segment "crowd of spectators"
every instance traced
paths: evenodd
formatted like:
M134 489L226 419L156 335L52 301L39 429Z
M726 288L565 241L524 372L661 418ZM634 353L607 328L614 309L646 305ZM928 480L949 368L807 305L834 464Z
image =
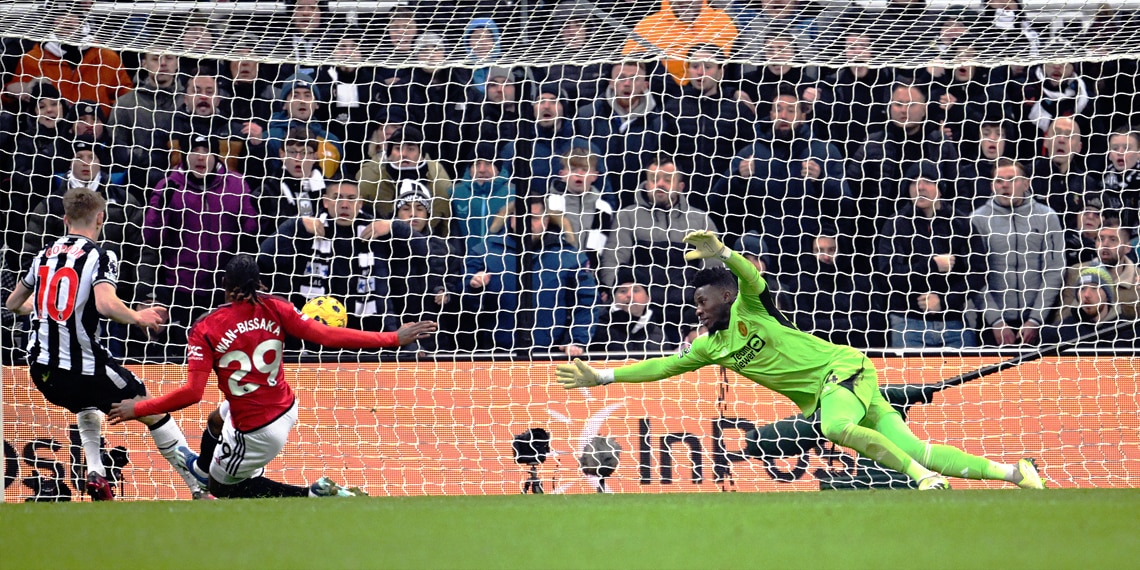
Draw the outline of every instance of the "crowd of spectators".
M288 0L289 13L270 41L204 16L130 21L139 34L160 27L151 48L137 54L90 46L89 2L58 0L47 13L54 31L44 42L5 39L0 143L5 289L43 244L64 232L59 201L66 189L83 185L104 194L110 207L103 239L122 259L120 296L132 304L171 306L172 325L161 342L115 345L129 357L158 348L178 354L190 322L217 303L220 269L235 252L256 253L270 291L300 304L320 294L341 298L356 325L378 330L425 318L442 322L441 334L417 350L657 351L674 349L700 334L689 304L692 276L704 263L684 260L686 232L712 229L764 271L779 308L798 328L859 347L961 348L1068 341L1106 322L1137 319L1136 237L1140 216L1140 72L1136 61L940 67L939 63L999 48L1009 57L1036 58L1050 46L1014 0L989 0L979 13L892 1L882 13L838 12L799 0L665 0L661 2L535 2L534 14L490 2L411 2L391 9L366 31L332 13L324 0ZM520 37L548 46L537 50L557 65L514 65ZM1093 45L1123 17L1105 17L1099 26L1070 33L1070 44ZM173 29L178 50L226 54L219 60L173 55L163 41ZM621 37L605 63L584 63L613 37ZM917 69L876 65L902 57L934 63ZM1129 329L1104 342L1132 346ZM800 65L832 54L839 66Z

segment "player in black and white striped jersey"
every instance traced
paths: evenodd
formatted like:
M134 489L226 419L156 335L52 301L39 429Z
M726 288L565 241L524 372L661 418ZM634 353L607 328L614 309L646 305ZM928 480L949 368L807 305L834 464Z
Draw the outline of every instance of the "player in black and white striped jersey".
M147 394L145 386L132 372L115 362L97 336L101 315L125 324L132 324L157 332L166 320L166 309L158 306L134 312L116 294L118 260L114 254L99 247L97 242L105 217L106 202L100 195L86 188L73 188L64 195L64 221L69 233L48 246L36 256L29 270L6 301L7 308L18 314L31 314L33 324L28 347L29 372L35 385L48 401L75 412L88 468L87 491L95 500L107 500L113 497L100 452L102 418L112 404L124 399ZM184 434L168 413L138 419L149 427L156 446L188 485L195 499L210 496L187 470L185 458L189 450Z

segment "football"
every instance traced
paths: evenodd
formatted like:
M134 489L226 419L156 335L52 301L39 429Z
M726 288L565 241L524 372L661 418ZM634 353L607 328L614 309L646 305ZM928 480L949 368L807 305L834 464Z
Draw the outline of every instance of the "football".
M311 299L307 302L302 309L303 314L316 321L334 327L344 327L347 323L347 312L343 304L335 298L330 296L322 296Z

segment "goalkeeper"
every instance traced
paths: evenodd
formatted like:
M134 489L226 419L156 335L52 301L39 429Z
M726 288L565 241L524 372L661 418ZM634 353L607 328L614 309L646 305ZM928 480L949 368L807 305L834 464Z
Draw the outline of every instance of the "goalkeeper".
M696 314L709 333L696 339L689 350L676 356L655 358L609 370L598 370L577 359L556 369L557 380L567 389L602 385L614 382L643 382L660 380L717 363L791 399L807 417L819 408L822 435L840 446L853 449L883 466L904 473L918 482L919 489L949 489L949 483L942 475L1009 481L1023 488L1040 489L1045 488L1032 459L1020 459L1016 465L1002 464L968 454L951 446L926 443L918 439L880 393L876 369L862 353L850 347L837 345L798 330L779 312L760 272L748 260L724 246L713 232L699 231L688 234L683 241L697 249L686 253L686 259L719 258L731 269L711 268L700 271L694 279Z

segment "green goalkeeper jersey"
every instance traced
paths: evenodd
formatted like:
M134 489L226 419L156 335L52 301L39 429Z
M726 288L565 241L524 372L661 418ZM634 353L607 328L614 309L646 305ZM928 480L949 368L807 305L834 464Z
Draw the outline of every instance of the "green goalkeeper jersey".
M836 371L837 362L854 363L857 369L864 358L860 352L850 347L837 345L798 330L776 307L772 295L759 271L735 251L725 263L738 278L739 293L731 308L731 315L727 329L698 337L688 350L678 355L651 359L615 369L614 380L620 382L644 382L664 379L711 364L722 365L749 379L789 398L808 416L815 411L824 381Z

